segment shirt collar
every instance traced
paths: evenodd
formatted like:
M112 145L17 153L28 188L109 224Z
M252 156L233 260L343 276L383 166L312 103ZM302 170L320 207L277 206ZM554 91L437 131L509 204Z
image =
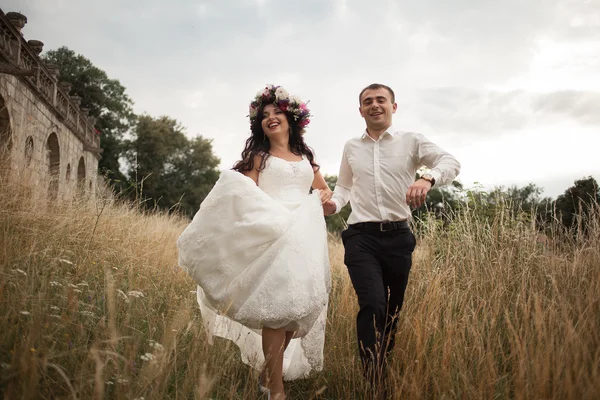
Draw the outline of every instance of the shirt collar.
M393 125L390 125L386 131L380 135L379 139L377 141L378 141L382 140L385 136L392 136L396 131ZM366 127L361 137L361 139L363 139L367 138L373 141L376 141L371 137L370 137L367 132L367 131Z

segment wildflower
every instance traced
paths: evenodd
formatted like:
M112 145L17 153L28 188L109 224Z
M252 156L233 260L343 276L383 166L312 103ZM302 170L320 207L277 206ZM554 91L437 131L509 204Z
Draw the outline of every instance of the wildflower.
M30 312L26 311L20 311L20 314L28 316L30 315Z
M128 379L119 378L117 381L117 383L122 384L127 384L129 382Z
M129 299L128 297L122 290L118 289L117 291L117 295L121 298L127 303L129 303Z
M114 385L114 382L110 381L106 381L105 384L108 385Z
M96 316L95 313L88 311L81 311L80 314L86 316L92 317Z
M139 357L144 361L152 361L154 359L154 355L150 353L146 353L143 355Z
M145 295L140 291L130 291L126 294L129 296L136 297L136 298L145 297Z
M28 274L24 271L20 269L13 269L12 271L16 273L19 273L23 275L23 276L27 276Z
M153 340L150 340L148 344L156 350L160 351L164 350L164 347L159 343Z
M50 284L52 287L56 287L56 286L60 287L64 286L60 283L55 281L51 281Z

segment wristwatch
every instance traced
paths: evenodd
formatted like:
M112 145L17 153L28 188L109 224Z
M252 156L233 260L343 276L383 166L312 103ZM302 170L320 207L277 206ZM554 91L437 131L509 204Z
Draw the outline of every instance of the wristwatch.
M435 178L430 174L425 174L419 178L427 181L431 184L432 188L435 184Z

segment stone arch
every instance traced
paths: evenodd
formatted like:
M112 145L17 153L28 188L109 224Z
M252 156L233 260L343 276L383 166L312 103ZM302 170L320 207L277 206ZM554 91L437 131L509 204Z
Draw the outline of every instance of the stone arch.
M29 136L26 138L24 155L25 157L25 165L28 166L31 164L32 159L34 151L34 141L32 136Z
M86 168L85 161L85 160L83 156L81 156L78 163L77 174L77 184L80 191L85 191Z
M3 96L0 94L0 161L7 160L10 156L10 152L12 148L13 143L11 126L10 121L10 117L6 103Z
M49 136L46 143L46 157L48 170L49 184L49 195L51 199L56 199L58 196L59 187L60 159L60 147L57 134L53 132Z

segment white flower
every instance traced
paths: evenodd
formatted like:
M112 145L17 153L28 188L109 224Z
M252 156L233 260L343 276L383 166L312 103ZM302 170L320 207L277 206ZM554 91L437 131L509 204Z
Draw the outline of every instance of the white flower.
M89 316L91 317L96 316L95 313L88 311L81 311L80 314L85 316Z
M275 90L276 101L287 100L289 99L289 94L284 88L280 87Z
M114 382L110 381L106 381L105 384L108 385L114 385Z
M143 293L140 291L130 291L126 294L129 296L136 297L136 298L145 297Z
M255 108L251 105L249 108L249 114L250 118L255 118L257 115L257 109Z
M20 269L13 269L12 271L16 273L19 273L25 276L29 275L24 271Z
M57 286L60 287L64 286L60 283L55 281L51 281L50 284L53 287Z
M28 316L30 315L30 312L26 311L20 311L20 314Z
M154 355L150 353L146 353L143 355L139 357L144 361L152 361L154 359Z
M156 342L152 340L150 340L148 344L156 350L160 351L164 350L164 348L161 344Z
M301 98L295 95L291 95L293 96L290 96L290 102L293 103L298 104L298 105L302 103L302 102Z
M127 303L129 303L129 299L128 297L122 290L118 289L117 291L117 295L121 298Z
M119 384L125 384L129 382L128 379L119 378L117 381Z

